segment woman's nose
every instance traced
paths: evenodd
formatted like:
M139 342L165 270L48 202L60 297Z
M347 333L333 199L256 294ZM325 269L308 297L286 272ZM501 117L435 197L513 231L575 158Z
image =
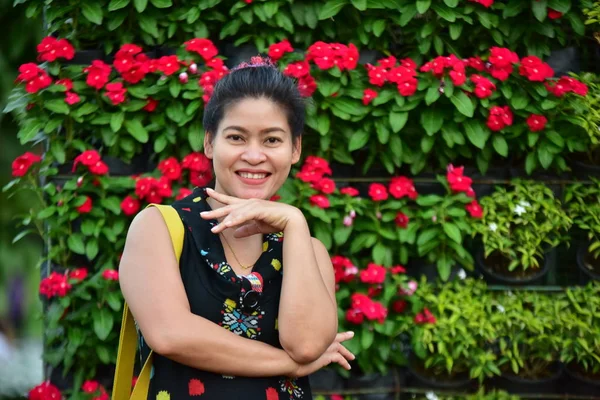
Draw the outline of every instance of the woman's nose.
M261 146L257 144L250 143L245 149L241 156L242 160L254 165L266 161L266 156Z

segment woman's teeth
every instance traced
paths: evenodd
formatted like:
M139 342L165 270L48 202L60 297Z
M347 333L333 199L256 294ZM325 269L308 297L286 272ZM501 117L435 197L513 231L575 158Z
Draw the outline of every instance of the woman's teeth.
M262 179L266 177L267 175L268 174L262 173L257 173L259 174L243 172L239 172L239 175L244 178L251 179Z

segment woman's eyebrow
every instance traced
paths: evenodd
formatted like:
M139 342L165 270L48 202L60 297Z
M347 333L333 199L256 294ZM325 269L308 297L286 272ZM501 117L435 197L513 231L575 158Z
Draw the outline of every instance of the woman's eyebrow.
M277 127L271 127L261 130L260 133L263 134L271 133L273 132L280 131L284 133L286 132L283 128ZM250 132L246 129L240 126L233 125L225 128L222 130L235 130L244 133L248 133Z

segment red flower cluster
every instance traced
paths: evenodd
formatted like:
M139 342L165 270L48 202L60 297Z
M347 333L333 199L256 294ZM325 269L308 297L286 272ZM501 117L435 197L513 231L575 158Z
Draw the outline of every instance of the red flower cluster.
M547 11L548 18L553 20L561 18L563 15L563 13L558 11L551 8L548 8Z
M389 192L394 198L399 199L404 197L408 197L413 200L414 200L419 196L414 186L413 180L403 176L397 177L392 177L389 187Z
M464 167L455 167L450 163L447 168L447 173L446 177L452 191L456 193L461 192L465 192L468 196L472 197L476 196L471 186L472 182L472 179L464 175Z
M490 6L494 4L494 0L469 0L472 2L478 3L482 5L487 8L492 7Z
M490 113L488 117L487 123L486 123L490 130L495 131L499 131L503 129L507 126L511 126L513 122L513 115L509 107L510 106L499 107L501 106L494 106L490 109Z
M105 96L109 98L114 106L125 102L125 94L127 93L127 89L122 86L124 85L120 82L114 82L106 85L106 89Z
M80 163L87 167L90 172L95 175L104 175L108 173L108 166L101 160L101 156L99 154L96 150L86 150L75 158L72 170L73 173L76 169L77 165Z
M28 396L28 400L60 400L62 397L60 390L49 381L46 381L41 384L35 387L29 391Z
M289 52L293 52L293 49L289 41L287 39L277 43L275 43L269 46L268 52L268 56L276 63L284 54Z
M140 201L136 198L130 195L125 197L122 201L120 205L120 207L123 213L128 216L135 215L139 210L141 206Z
M428 309L429 308L424 308L423 312L419 313L415 316L414 321L417 324L435 324L437 321L435 317L433 315Z
M116 54L113 65L126 82L134 84L142 80L151 70L155 71L157 67L155 64L155 60L150 60L146 55L142 53L142 48L133 44L123 44Z
M65 98L65 102L70 105L77 104L80 100L80 98L78 94L74 92L72 92L73 87L73 83L71 79L65 78L66 79L61 79L56 81L55 84L64 86L66 89Z
M199 187L204 187L213 179L212 173L211 162L203 153L197 152L193 152L184 157L181 164L181 168L189 170L190 174L190 181L192 185Z
M149 203L154 203L158 204L162 203L163 199L172 196L171 181L164 177L157 179L153 177L143 177L136 180L135 193L140 200L145 200Z
M343 194L353 197L355 197L359 195L359 191L356 188L352 187L345 187L341 189L340 188L340 193Z
M382 87L386 82L390 82L396 84L398 92L403 96L411 96L416 92L418 83L417 78L416 64L413 60L408 58L401 60L399 65L395 57L391 56L378 60L377 65L366 64L365 68L368 72L369 82L375 86Z
M41 161L41 156L35 154L30 152L26 152L18 157L12 162L12 177L22 177L28 172L32 165Z
M346 313L346 318L349 322L357 325L362 323L365 317L369 320L373 321L375 320L380 323L384 322L388 312L387 308L380 303L371 299L371 298L364 294L358 293L354 293L351 297L351 308Z
M86 196L85 202L80 206L75 209L81 214L85 214L91 212L93 205L92 199L88 196Z
M336 255L330 258L334 269L335 279L336 283L342 282L347 283L352 281L358 273L358 268L353 264L351 260L342 256Z
M311 61L321 69L324 70L330 69L337 65L340 71L347 70L354 70L357 65L359 57L358 49L351 42L348 46L338 43L327 43L320 41L313 43L307 50L306 59L307 63Z
M409 217L405 214L401 212L398 212L394 220L397 226L401 228L406 229L408 225L409 221Z
M213 42L208 39L204 38L195 38L183 43L186 45L186 51L190 52L194 52L200 55L205 61L209 61L218 55L218 51Z
M323 194L315 194L309 198L310 203L320 208L328 208L330 204L329 200L324 194L332 194L335 190L335 182L329 178L323 176L332 174L329 164L325 159L315 156L308 156L305 161L300 171L296 175L296 177L304 182L311 183L311 187L322 192Z
M92 400L109 400L109 397L104 387L96 381L92 380L88 380L83 383L81 388L83 392L87 393L94 396Z
M75 50L69 41L65 39L57 39L51 36L49 36L42 39L42 41L37 45L38 59L41 61L45 61L52 62L59 58L70 60L74 58Z
M495 84L488 79L477 74L473 74L470 79L476 85L474 91L475 94L478 98L483 99L491 96L496 89Z
M182 172L181 166L178 161L175 157L170 157L159 162L158 167L163 176L172 181L174 180L178 180L181 178Z
M80 281L84 280L87 276L88 272L87 268L83 267L81 267L69 272L69 276L68 274L69 279L72 279Z
M107 269L109 270L104 270L102 274L103 279L108 280L114 281L118 281L119 275L118 271L111 269Z
M544 129L548 121L546 117L542 115L535 114L531 114L527 119L526 122L529 127L530 131L535 132L540 131Z
M370 184L368 193L372 200L375 201L382 201L387 200L389 196L388 195L387 189L385 185L378 183L374 183Z
M473 201L465 206L465 208L473 218L477 218L479 219L483 217L483 210L481 206L477 201L478 200L473 200Z
M521 59L521 64L519 70L520 75L527 77L531 81L539 82L543 82L547 79L554 77L554 72L550 65L544 62L536 56L528 56Z
M368 88L364 90L363 95L363 100L362 98L363 103L365 106L369 104L378 96L378 93L372 89L371 89Z
M39 67L34 63L27 63L19 66L19 74L16 80L18 82L25 82L25 88L28 93L36 93L41 90L48 87L53 82L47 72Z
M507 48L492 47L490 50L490 54L488 61L491 65L489 69L492 76L501 81L505 81L513 71L513 65L519 62L519 58L517 54Z
M218 80L225 76L228 72L227 68L224 64L223 60L219 58L214 58L207 61L206 66L212 69L203 73L199 80L199 84L203 90L203 100L207 104L214 90L214 86Z
M366 269L360 272L360 278L361 282L371 284L380 284L385 281L386 273L386 268L380 265L373 263L369 263Z
M581 96L586 96L588 91L587 85L581 82L574 78L563 76L557 81L546 81L545 85L549 92L553 93L556 97L561 97L567 93L573 92L574 93Z
M452 54L448 56L440 56L429 62L423 65L420 69L421 72L432 72L436 77L441 79L444 75L447 69L449 70L448 74L456 87L462 85L466 82L466 76L465 71L466 63Z
M94 60L91 65L83 69L83 72L87 73L86 82L89 86L96 88L98 90L102 89L108 81L112 70L109 65L100 60Z
M68 281L68 276L56 272L52 272L49 276L41 280L39 288L39 294L46 296L47 299L50 299L56 296L63 297L67 295L70 290L72 286Z

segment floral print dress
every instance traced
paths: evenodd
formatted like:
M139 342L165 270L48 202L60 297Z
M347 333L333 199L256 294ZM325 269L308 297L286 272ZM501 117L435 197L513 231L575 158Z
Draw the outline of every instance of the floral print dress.
M236 334L249 339L256 340L281 348L278 336L277 319L282 281L282 233L263 235L263 252L249 275L238 276L227 262L219 237L209 230L217 222L202 219L198 213L210 210L204 189L198 188L189 196L172 204L181 218L185 231L180 267L181 275L192 312L215 323ZM308 377L293 379L284 376L260 378L251 378L235 376L226 376L189 367L155 353L153 363L148 400L175 400L197 398L208 400L216 399L278 400L312 399ZM149 349L140 333L141 358L147 357Z

